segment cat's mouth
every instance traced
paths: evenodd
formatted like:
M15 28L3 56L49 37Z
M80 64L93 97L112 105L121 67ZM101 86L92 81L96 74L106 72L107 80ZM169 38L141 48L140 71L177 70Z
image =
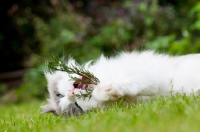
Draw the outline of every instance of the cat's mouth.
M76 96L76 98L77 96L79 100L81 97L84 101L87 97L89 100L92 96L93 87L91 87L92 83L87 77L82 76L76 83L75 81L73 85L74 87L72 91L72 94ZM80 93L77 93L78 92Z
M85 84L81 82L75 82L73 85L75 90L76 88L79 89L84 90L88 88L88 84ZM87 78L83 76L82 76L80 80L84 80L82 81L89 79Z
M78 83L75 82L73 85L75 90L76 88L79 89L84 90L88 88L88 84Z

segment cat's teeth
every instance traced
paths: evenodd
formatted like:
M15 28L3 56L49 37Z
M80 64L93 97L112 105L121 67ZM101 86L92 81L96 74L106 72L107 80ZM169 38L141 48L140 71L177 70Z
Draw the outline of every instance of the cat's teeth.
M84 90L89 86L87 84L83 84L82 88L80 89Z
M79 83L77 87L78 88L82 89L80 88L82 88L84 84L80 83Z

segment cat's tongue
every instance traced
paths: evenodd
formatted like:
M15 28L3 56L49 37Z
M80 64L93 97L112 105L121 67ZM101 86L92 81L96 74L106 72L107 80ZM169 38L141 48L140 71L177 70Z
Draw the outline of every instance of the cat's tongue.
M74 84L74 88L85 90L87 87L88 89L88 84L78 83L74 83L73 86ZM83 80L87 79L83 76L80 78Z
M77 83L79 84L74 85L74 88L76 88L84 90L89 87L88 86L87 84Z

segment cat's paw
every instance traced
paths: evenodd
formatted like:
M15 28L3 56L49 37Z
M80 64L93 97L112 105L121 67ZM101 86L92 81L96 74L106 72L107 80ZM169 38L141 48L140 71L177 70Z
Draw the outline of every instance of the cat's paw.
M107 83L102 83L94 87L94 89L92 93L93 97L94 97L100 101L111 101L116 100L123 97L123 91L120 86L119 84L110 82L105 82Z

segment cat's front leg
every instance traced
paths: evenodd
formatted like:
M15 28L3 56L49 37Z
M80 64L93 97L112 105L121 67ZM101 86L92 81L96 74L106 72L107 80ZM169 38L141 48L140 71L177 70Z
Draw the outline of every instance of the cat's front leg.
M94 86L94 91L93 89L92 96L94 97L101 102L102 101L112 101L117 100L123 97L124 96L124 92L120 84L118 83L108 82L104 82L106 83L101 83L97 85Z

